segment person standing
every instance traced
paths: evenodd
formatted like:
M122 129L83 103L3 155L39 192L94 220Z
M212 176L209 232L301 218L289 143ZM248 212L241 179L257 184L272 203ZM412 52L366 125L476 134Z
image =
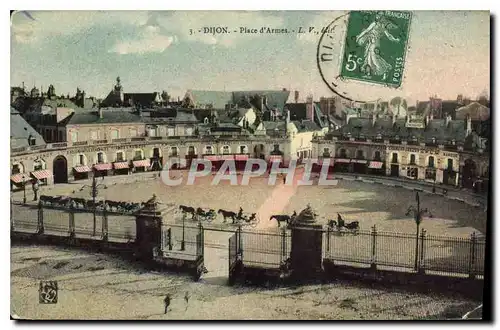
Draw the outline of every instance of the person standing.
M32 184L33 194L34 192L34 197L33 201L37 201L38 199L39 184L37 179L35 179Z
M171 302L171 299L170 294L167 294L164 300L165 310L164 309L164 314L167 314L167 312Z

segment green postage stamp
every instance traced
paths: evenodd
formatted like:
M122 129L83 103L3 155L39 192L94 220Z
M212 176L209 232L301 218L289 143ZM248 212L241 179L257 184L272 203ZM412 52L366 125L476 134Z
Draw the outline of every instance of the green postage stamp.
M370 82L395 87L399 87L402 81L405 63L405 58L408 41L411 17L411 12L405 11L351 11L349 16L340 74L341 78Z

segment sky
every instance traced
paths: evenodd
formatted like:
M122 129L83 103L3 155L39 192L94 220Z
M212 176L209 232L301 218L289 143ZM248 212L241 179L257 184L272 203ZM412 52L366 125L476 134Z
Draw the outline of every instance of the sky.
M319 36L314 34L244 34L236 33L217 35L198 33L198 29L211 26L227 26L231 30L243 27L259 29L263 27L296 29L300 26L321 29L344 12L332 11L144 11L31 11L14 13L11 19L11 86L21 86L23 81L29 90L35 85L45 91L53 83L57 94L74 95L78 86L88 94L103 99L115 85L116 76L120 77L125 92L149 92L165 90L175 97L182 97L188 89L217 90L255 90L280 89L299 90L302 101L309 93L316 98L333 95L320 77L316 62L316 54ZM410 104L427 99L432 95L447 99L455 99L459 93L473 98L490 91L490 14L486 11L414 11L413 16L403 84L400 89L374 88L364 82L357 86L355 91L373 99L387 99L397 96L405 97ZM196 31L191 36L190 29Z

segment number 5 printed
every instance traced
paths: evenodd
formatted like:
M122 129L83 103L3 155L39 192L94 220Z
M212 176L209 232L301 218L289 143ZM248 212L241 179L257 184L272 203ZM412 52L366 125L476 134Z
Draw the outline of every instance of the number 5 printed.
M356 56L352 54L349 54L348 57L347 62L345 66L345 69L350 72L356 70L357 66L357 64L355 58Z

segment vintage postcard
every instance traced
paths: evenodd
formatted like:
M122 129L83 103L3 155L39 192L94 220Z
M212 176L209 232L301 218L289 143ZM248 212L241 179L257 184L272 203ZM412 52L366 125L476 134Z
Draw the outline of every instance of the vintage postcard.
M430 320L483 319L487 313L488 267L491 142L490 97L490 13L486 11L413 11L409 10L321 11L24 11L11 12L10 162L11 318L17 320Z

